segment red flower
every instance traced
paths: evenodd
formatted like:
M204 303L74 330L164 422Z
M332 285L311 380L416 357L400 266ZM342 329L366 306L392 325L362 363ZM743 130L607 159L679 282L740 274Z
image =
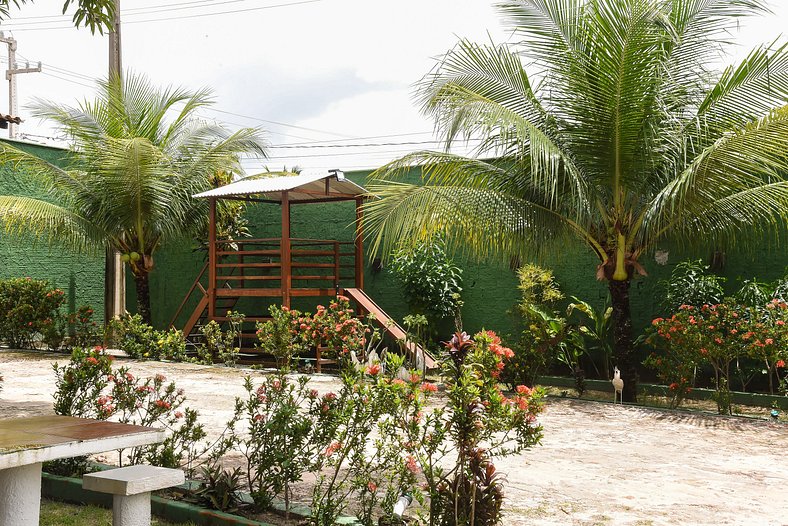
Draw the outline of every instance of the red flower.
M785 361L781 359L776 362L776 367L779 368L784 368L785 366Z
M367 373L372 376L375 376L379 374L381 370L381 366L378 364L374 364L370 366L369 366L367 370Z
M439 390L438 389L437 385L428 382L424 382L421 386L422 391L427 392L436 392Z

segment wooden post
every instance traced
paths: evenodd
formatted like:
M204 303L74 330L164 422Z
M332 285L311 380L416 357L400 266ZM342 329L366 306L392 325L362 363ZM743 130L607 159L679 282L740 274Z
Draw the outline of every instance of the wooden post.
M355 240L355 287L359 289L363 289L364 283L364 265L363 242L363 207L363 198L357 196L356 201L356 217Z
M209 237L208 241L209 263L208 298L208 316L209 320L213 320L215 316L215 306L217 273L216 234L216 198L212 196L209 200Z
M281 275L282 305L290 308L290 291L292 283L290 225L290 210L289 195L287 191L282 192L281 211L281 228L282 232L281 245Z

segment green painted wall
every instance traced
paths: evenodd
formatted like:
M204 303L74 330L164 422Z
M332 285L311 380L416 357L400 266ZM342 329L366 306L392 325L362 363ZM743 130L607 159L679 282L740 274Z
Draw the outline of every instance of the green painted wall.
M509 334L513 329L512 320L508 312L517 300L516 277L507 266L460 261L464 271L464 329L474 331L483 327ZM167 247L157 255L156 268L151 278L154 322L159 326L165 326L181 302L204 262L202 253L193 253L189 241L180 245ZM564 292L601 306L607 298L606 286L595 279L597 262L591 252L578 245L551 252L535 263L554 269L556 277ZM638 332L660 313L661 291L660 281L668 278L674 265L689 257L708 259L710 253L705 249L691 250L665 246L670 252L668 265L658 266L651 253L641 260L650 276L634 281L631 296L635 327ZM295 205L292 210L292 237L352 240L353 203L328 204ZM766 244L749 254L729 254L723 273L729 280L728 287L733 290L737 278L750 278L756 276L761 280L772 280L782 276L788 263L785 250L770 248ZM368 261L365 270L365 290L391 316L400 321L407 312L407 306L396 282L386 270L374 272ZM249 207L247 215L255 237L276 237L280 234L279 206L269 204L256 204ZM347 173L349 178L363 185L369 171ZM239 303L239 309L254 308L259 314L265 307L261 304L252 305ZM129 309L133 311L133 283L129 281ZM317 302L294 305L312 310ZM194 305L189 305L181 319L181 324L190 313ZM419 178L415 169L407 179L415 181Z
M49 245L45 239L37 241L30 236L23 239L9 237L4 231L0 231L0 278L29 276L38 279L45 279L67 292L67 304L71 309L82 304L89 304L95 309L97 319L101 321L103 317L103 292L104 286L103 273L104 263L103 256L99 254L88 255L76 254L56 245ZM11 166L2 166L0 170L0 195L24 195L45 198L49 197L22 172L15 171ZM2 140L20 149L38 156L47 161L62 167L66 161L66 150L17 141Z

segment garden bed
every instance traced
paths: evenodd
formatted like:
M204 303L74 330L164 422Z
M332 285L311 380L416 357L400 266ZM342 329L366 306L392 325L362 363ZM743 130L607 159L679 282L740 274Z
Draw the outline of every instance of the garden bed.
M783 494L788 478L785 473L783 448L788 430L784 425L763 420L724 418L697 412L658 410L571 399L549 398L546 413L540 419L546 429L543 444L521 455L503 460L498 468L508 474L505 525L627 524L778 524L788 511ZM243 396L242 376L261 373L248 370L154 362L127 362L133 372L139 375L165 374L186 390L189 405L198 408L210 434L219 432L230 415L234 396ZM9 417L51 413L54 376L50 365L55 361L65 362L67 357L34 353L0 352L0 369L6 380L0 399L0 417ZM325 375L315 375L309 383L322 392L337 389L338 379ZM109 453L101 458L114 463L117 454ZM308 495L308 481L297 493ZM598 393L603 400L613 393Z

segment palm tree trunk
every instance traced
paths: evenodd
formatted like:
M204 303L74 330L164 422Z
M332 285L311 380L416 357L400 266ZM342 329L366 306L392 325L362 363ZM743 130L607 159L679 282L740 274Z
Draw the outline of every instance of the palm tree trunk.
M143 322L152 326L150 294L149 285L149 273L144 271L139 273L134 273L134 278L136 287L137 303L137 312L142 318Z
M632 332L632 325L629 292L631 282L629 279L621 281L611 279L608 283L611 296L612 308L613 336L613 351L614 363L621 371L621 376L624 381L622 400L626 402L635 403L637 398L637 388L638 376Z

